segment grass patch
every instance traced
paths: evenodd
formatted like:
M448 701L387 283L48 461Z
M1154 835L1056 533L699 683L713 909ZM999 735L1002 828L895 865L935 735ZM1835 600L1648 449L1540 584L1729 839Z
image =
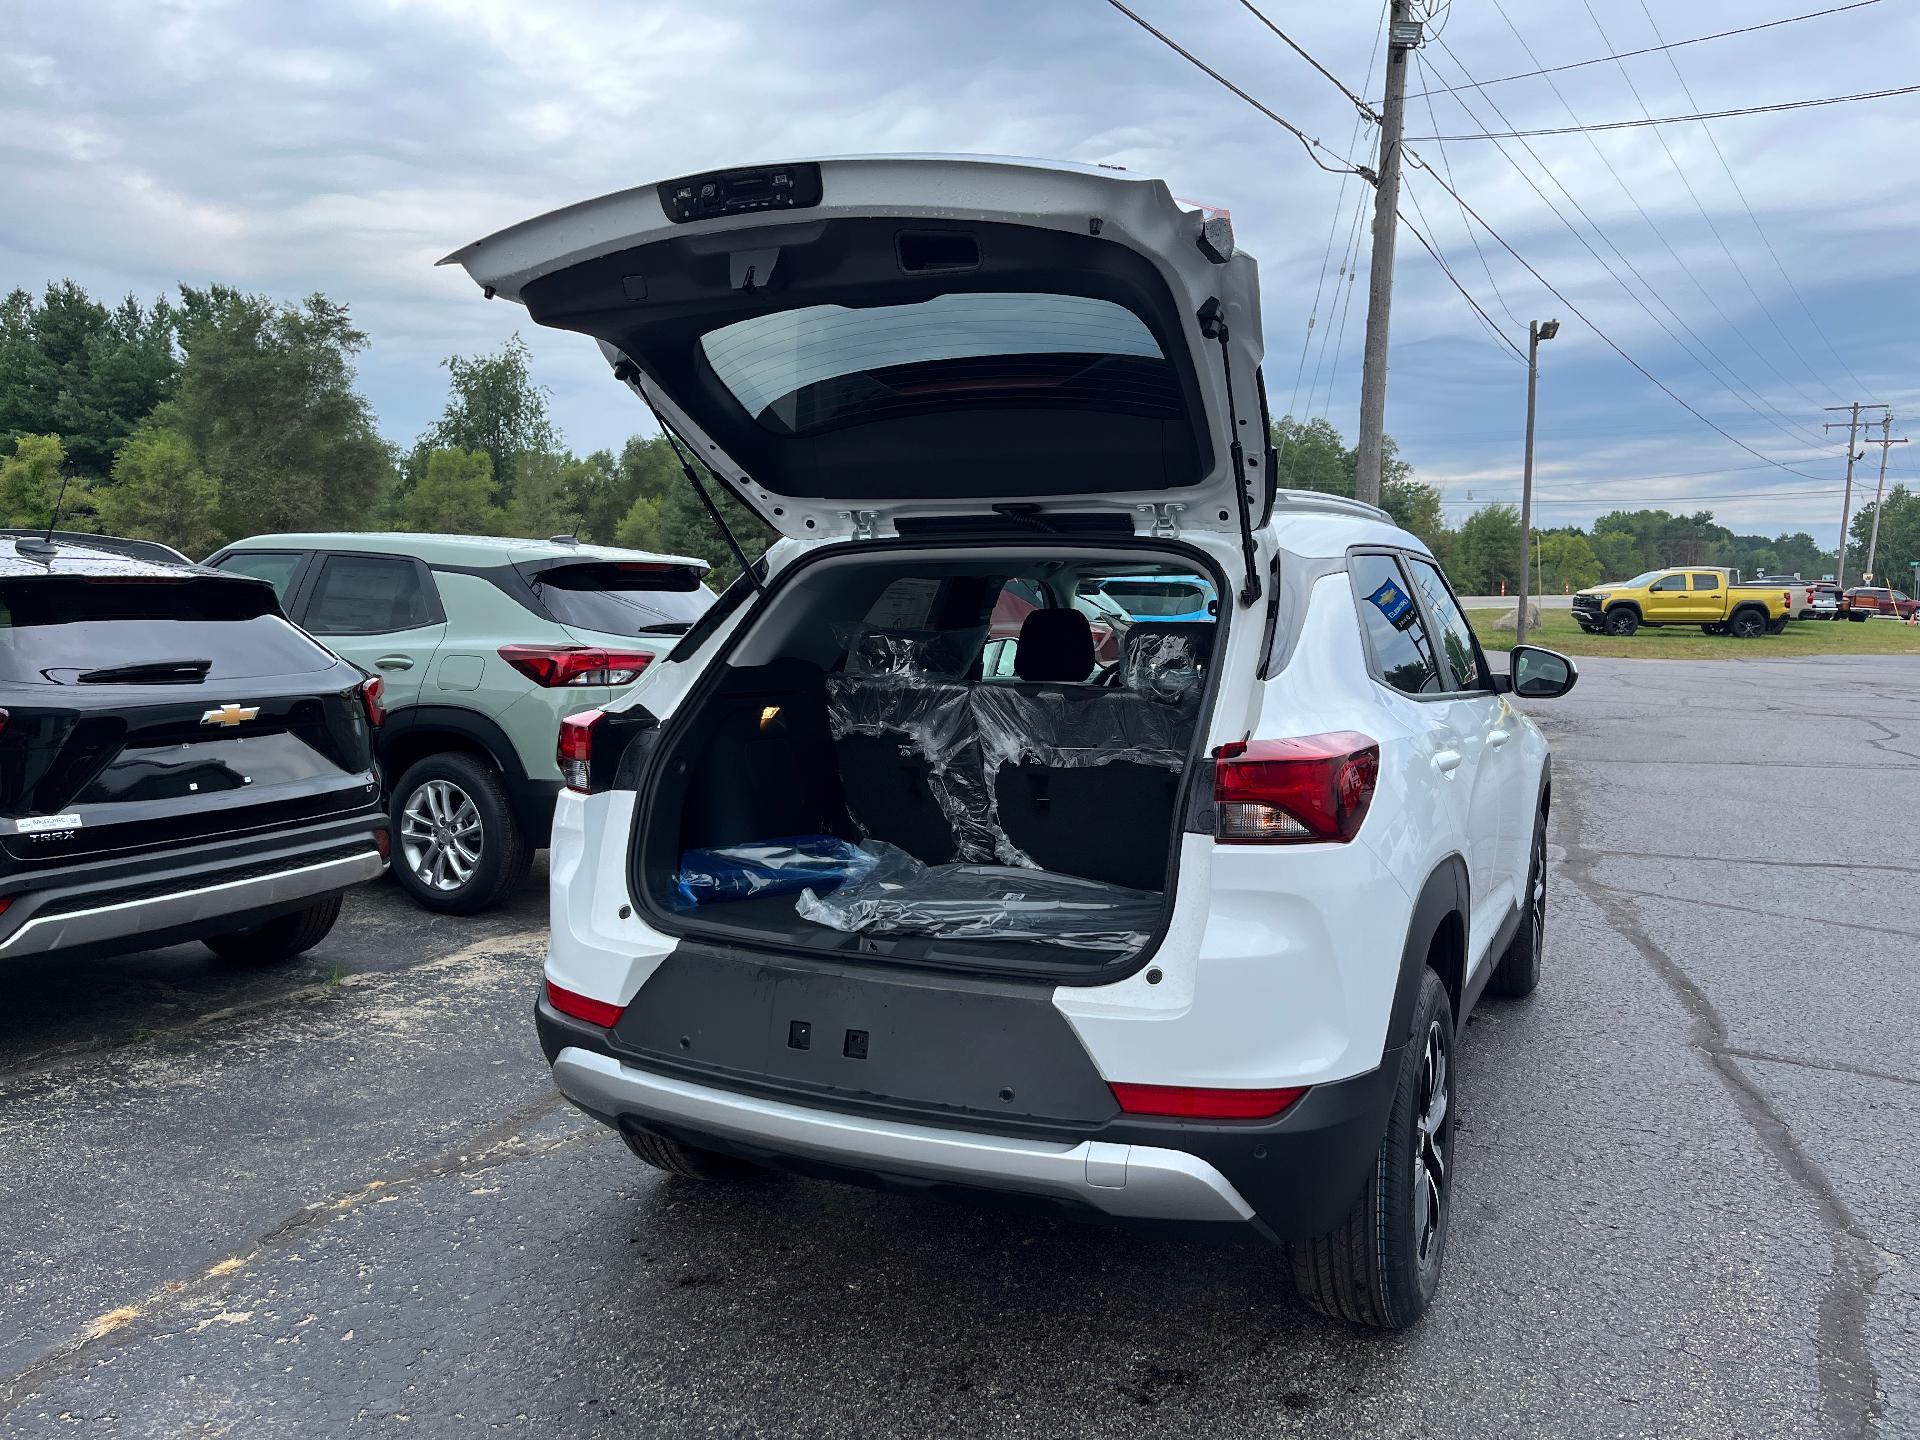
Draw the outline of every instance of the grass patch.
M1792 658L1815 655L1920 654L1920 629L1891 620L1843 621L1792 621L1784 633L1747 640L1705 635L1695 626L1644 627L1628 638L1588 634L1580 629L1568 610L1544 610L1541 625L1529 630L1529 640L1570 655L1646 659L1711 659ZM1495 630L1495 622L1512 609L1478 609L1467 612L1474 628L1488 649L1504 649L1512 644L1512 632Z

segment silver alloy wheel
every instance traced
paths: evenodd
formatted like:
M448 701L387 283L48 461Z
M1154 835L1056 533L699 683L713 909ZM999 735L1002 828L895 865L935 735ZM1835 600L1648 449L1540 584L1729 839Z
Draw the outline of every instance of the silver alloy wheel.
M1545 838L1543 829L1536 834L1531 865L1532 890L1530 902L1533 950L1536 963L1543 957L1547 894L1545 872Z
M1413 1212L1417 1261L1423 1268L1433 1263L1445 1216L1447 1194L1446 1147L1451 1135L1448 1122L1450 1082L1447 1048L1440 1021L1431 1023L1425 1042L1416 1119L1416 1152L1413 1168Z
M458 784L442 779L430 779L421 785L410 795L401 815L400 840L403 857L417 880L428 889L450 892L462 888L472 877L482 855L483 833L481 818L471 798Z

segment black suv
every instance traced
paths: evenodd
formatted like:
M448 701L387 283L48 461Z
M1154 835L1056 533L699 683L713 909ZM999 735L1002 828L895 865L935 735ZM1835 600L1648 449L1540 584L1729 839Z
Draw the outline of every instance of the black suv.
M373 732L380 719L380 684L291 626L265 582L190 566L155 564L78 544L0 538L0 962L23 955L153 948L198 938L223 957L262 961L291 958L324 939L338 915L343 890L384 871L389 838L373 756Z

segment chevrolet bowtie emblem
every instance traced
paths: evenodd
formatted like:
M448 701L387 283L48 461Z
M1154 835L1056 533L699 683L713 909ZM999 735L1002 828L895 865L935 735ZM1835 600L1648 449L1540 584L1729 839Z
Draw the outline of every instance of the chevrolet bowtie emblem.
M219 707L207 710L202 717L202 724L232 727L256 717L259 712L258 707L244 707L232 702L228 702Z

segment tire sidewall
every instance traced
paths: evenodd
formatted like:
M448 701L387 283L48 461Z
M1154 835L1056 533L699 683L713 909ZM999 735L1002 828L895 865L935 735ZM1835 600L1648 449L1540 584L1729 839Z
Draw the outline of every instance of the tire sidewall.
M399 887L424 907L445 913L472 914L498 903L502 889L514 878L507 873L515 846L514 819L506 804L497 769L489 763L463 753L431 755L409 766L394 787L388 808L393 838L392 872ZM415 875L402 847L402 817L407 805L420 788L432 780L443 780L458 786L473 802L481 822L481 854L470 879L456 890L444 891L430 888Z
M1405 1328L1424 1312L1438 1287L1443 1266L1457 1166L1454 1136L1457 1132L1456 1037L1452 1008L1437 974L1427 970L1415 1004L1412 1025L1401 1053L1400 1070L1375 1178L1376 1222L1380 1245L1379 1285L1392 1328ZM1421 1262L1415 1231L1413 1196L1421 1083L1427 1039L1436 1025L1446 1054L1449 1101L1445 1132L1446 1177L1440 1222L1426 1261Z
M1608 613L1603 627L1608 634L1620 637L1631 636L1639 626L1639 618L1632 610L1623 608Z

